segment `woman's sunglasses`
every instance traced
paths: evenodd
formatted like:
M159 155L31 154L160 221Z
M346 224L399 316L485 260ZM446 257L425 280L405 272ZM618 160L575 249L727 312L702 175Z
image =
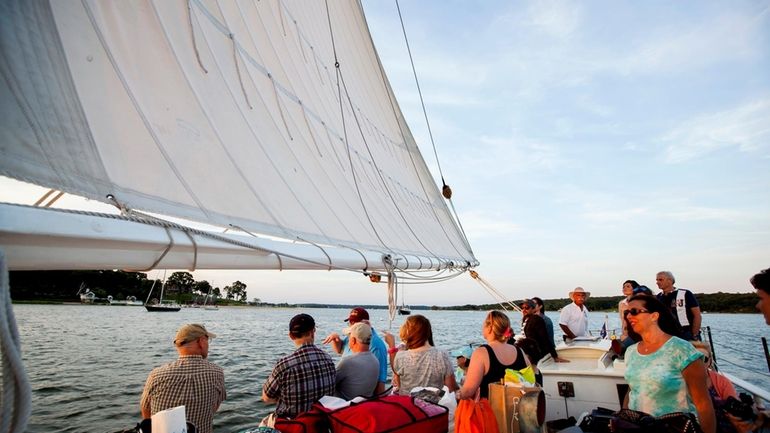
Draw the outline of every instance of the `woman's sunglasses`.
M632 308L624 311L624 316L633 315L631 316L636 316L643 313L649 313L649 311L644 309L640 309Z

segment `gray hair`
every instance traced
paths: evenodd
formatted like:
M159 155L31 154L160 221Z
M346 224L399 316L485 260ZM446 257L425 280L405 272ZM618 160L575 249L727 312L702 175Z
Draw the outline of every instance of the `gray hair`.
M670 271L661 271L656 274L658 275L663 275L665 276L672 281L672 284L675 283L675 278L672 272Z

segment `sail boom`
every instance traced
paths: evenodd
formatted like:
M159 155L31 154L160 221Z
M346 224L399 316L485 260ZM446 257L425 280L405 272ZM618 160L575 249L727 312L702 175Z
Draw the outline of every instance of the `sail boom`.
M174 224L165 225L133 220L111 215L65 211L7 204L0 204L0 244L5 249L10 270L124 269L137 270L160 269L263 269L286 270L324 270L343 269L363 272L384 270L383 259L387 252L363 251L343 246L328 246L252 237L236 234L210 233ZM394 254L394 261L400 269L433 269L455 267L455 263L450 260Z

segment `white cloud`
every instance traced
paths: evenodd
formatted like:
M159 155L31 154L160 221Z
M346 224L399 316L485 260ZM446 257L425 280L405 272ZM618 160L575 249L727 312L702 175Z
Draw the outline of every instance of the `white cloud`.
M762 31L762 26L766 25L766 12L755 15L738 11L727 11L714 15L712 20L701 22L694 21L689 27L678 25L664 25L643 36L647 42L636 47L626 56L613 60L614 68L626 75L653 74L689 71L695 71L705 66L758 55L762 49L762 39L758 33Z
M674 164L688 161L723 148L734 147L744 153L770 147L770 99L765 99L748 103L739 107L715 113L699 115L685 122L680 126L667 133L659 140L666 144L664 155L666 162Z
M536 1L527 9L528 15L527 20L538 30L543 33L556 39L569 39L575 31L577 31L582 23L582 9L578 3L558 0Z
M508 137L482 136L478 139L479 150L473 155L477 165L495 167L494 171L487 174L498 176L515 171L528 170L543 170L554 171L563 164L564 160L557 146L543 141L527 138L515 133Z

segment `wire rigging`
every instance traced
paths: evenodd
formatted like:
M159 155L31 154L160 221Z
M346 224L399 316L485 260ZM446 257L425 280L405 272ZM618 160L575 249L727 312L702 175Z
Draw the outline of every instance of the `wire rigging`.
M465 246L472 255L473 253L469 242L453 203L451 200L452 194L451 188L446 184L438 155L436 146L429 120L421 89L416 71L410 46L398 0L395 0L401 26L415 81L422 109L429 134L430 139L442 183L442 194L450 203L454 217L457 222L461 232Z

